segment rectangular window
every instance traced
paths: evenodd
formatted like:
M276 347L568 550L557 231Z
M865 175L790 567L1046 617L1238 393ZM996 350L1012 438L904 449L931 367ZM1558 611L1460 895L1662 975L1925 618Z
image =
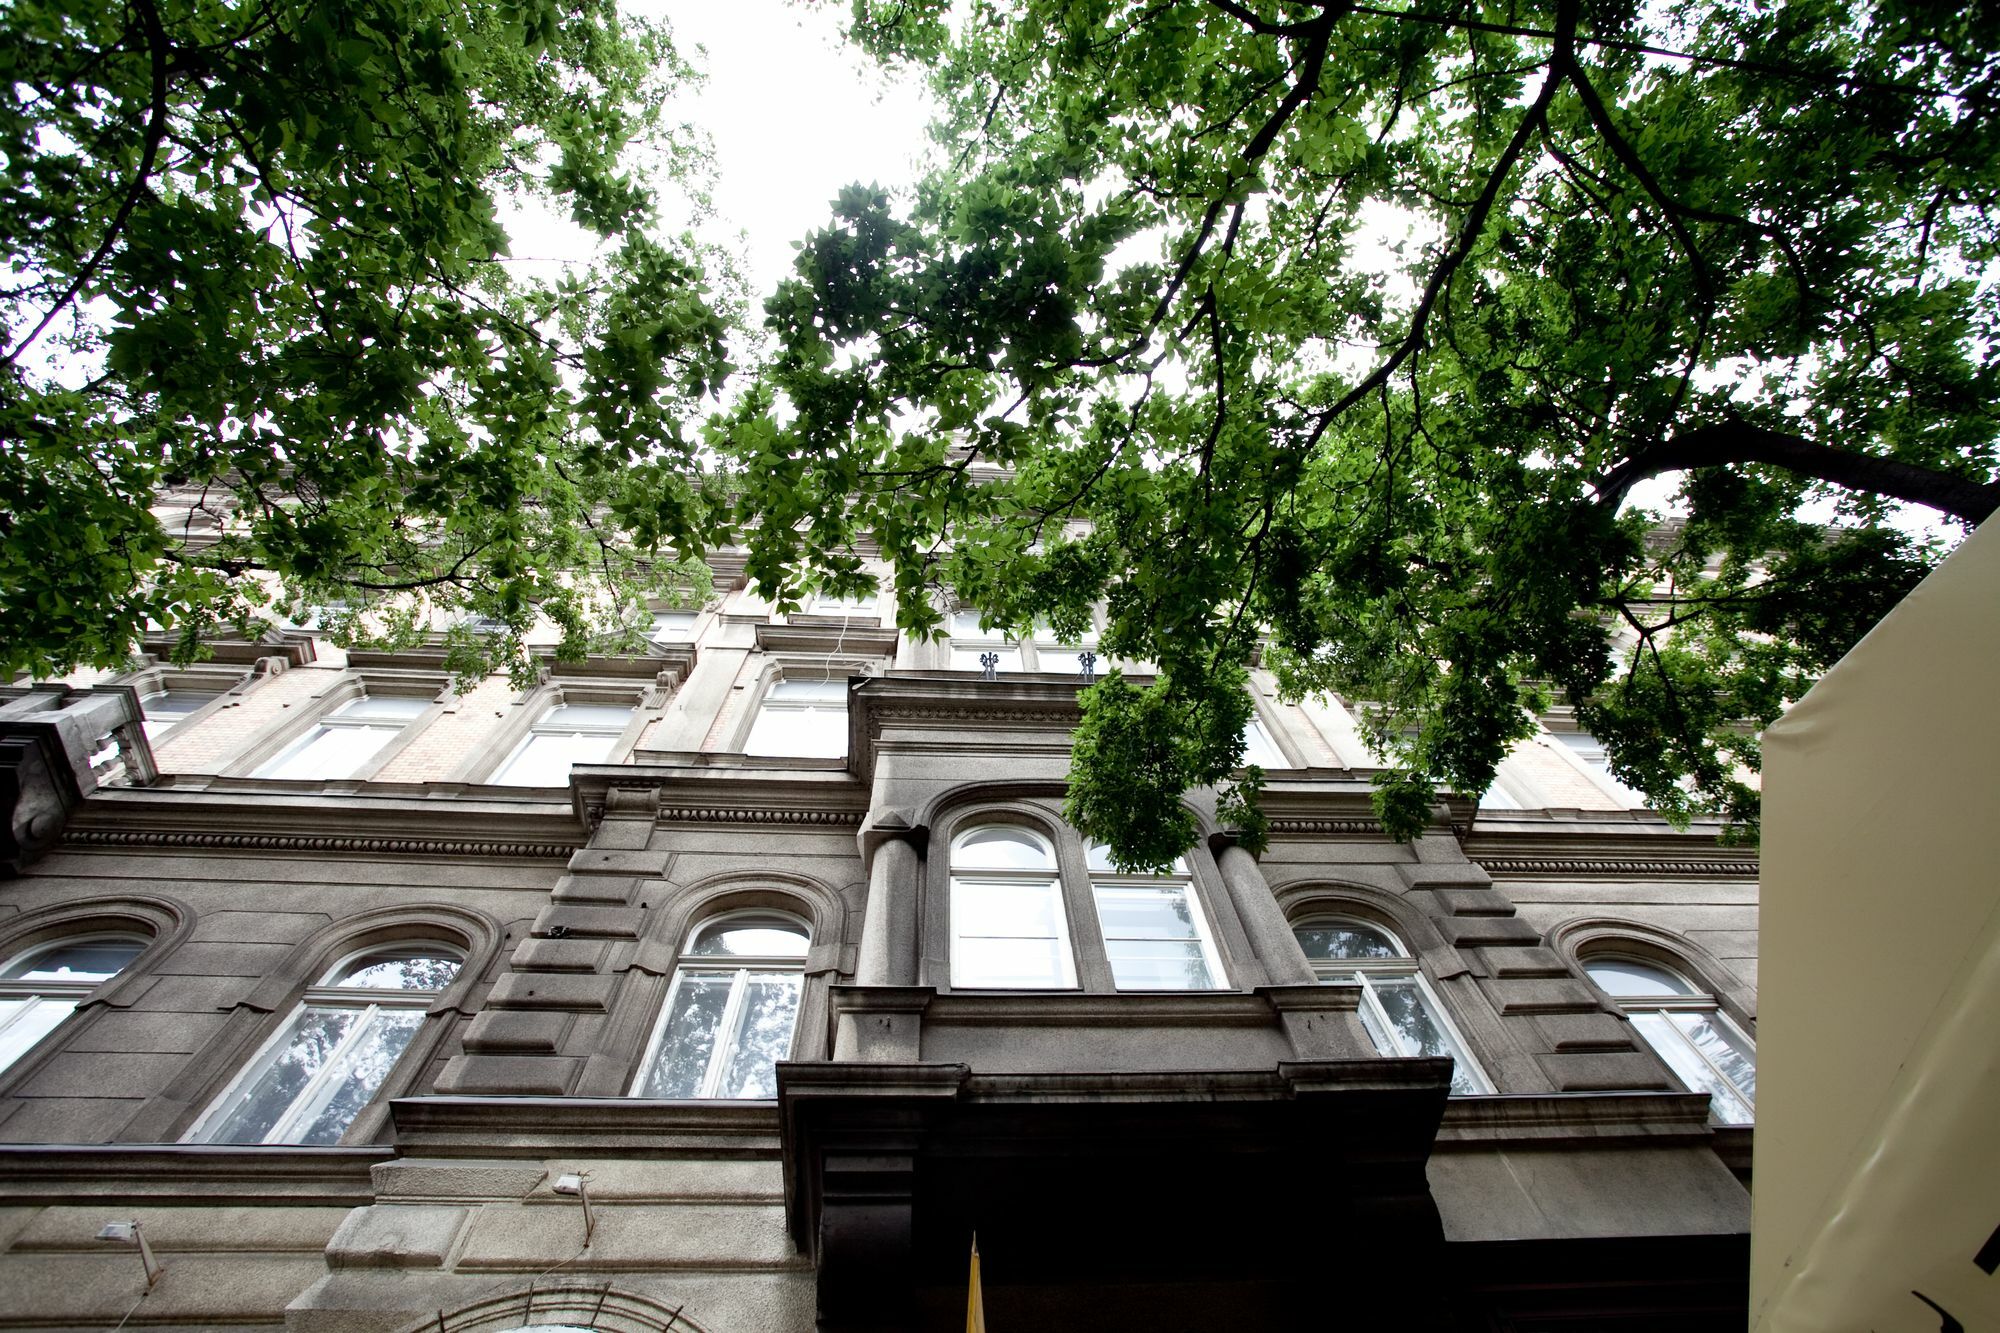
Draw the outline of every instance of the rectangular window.
M954 988L1056 989L1074 987L1076 983L1059 882L1053 878L1045 880L957 875L952 878L950 912L953 933L951 975Z
M1293 766L1277 746L1259 719L1253 717L1246 725L1244 731L1245 752L1243 758L1244 766L1254 765L1267 769L1288 769Z
M695 611L662 611L654 613L650 638L653 643L684 643L692 640L699 613Z
M425 699L385 697L363 697L349 701L320 719L309 731L256 771L257 778L332 779L353 777L412 721L432 705Z
M1118 990L1206 990L1224 986L1223 970L1185 862L1177 860L1168 873L1157 875L1129 874L1118 871L1101 845L1091 844L1085 861L1092 872L1092 892L1113 980Z
M534 723L529 736L520 743L490 781L498 785L555 787L567 785L573 765L608 762L614 755L618 740L632 719L634 708L620 705L561 704L549 709Z
M186 689L167 689L145 697L140 701L143 718L143 728L149 743L157 745L188 717L218 697L221 692Z
M743 749L746 754L795 757L842 757L847 751L846 681L842 679L781 679L769 685Z

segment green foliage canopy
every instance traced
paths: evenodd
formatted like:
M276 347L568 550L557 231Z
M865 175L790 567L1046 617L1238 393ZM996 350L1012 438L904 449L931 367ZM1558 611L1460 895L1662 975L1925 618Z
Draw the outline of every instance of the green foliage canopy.
M661 32L620 21L609 0L119 0L15 0L0 10L0 211L9 262L0 281L0 669L43 671L119 663L149 620L174 629L191 652L204 632L271 612L275 574L295 615L317 603L345 628L410 637L439 605L490 618L505 631L458 643L466 669L523 657L520 636L540 608L562 627L570 655L637 615L642 593L701 589L706 570L685 561L714 525L687 422L726 374L727 301L710 291L709 258L689 239L661 239L651 182L630 166L644 148L676 188L699 194L699 145L661 123L659 102L690 74ZM511 280L498 201L537 194L558 197L602 243L598 260L551 284Z
M947 163L902 207L876 189L850 189L766 309L777 346L766 389L734 414L756 577L851 575L859 537L880 540L908 629L928 630L953 596L1018 630L1108 607L1104 652L1158 666L1148 688L1115 673L1087 691L1071 784L1071 818L1132 863L1161 864L1193 838L1181 790L1212 783L1254 839L1259 773L1241 771L1245 667L1260 646L1287 690L1357 699L1386 763L1377 810L1400 837L1425 826L1441 785L1481 793L1537 708L1560 696L1609 748L1614 772L1671 817L1755 822L1756 733L1908 590L1949 543L1895 526L1896 500L1971 525L1994 508L1996 188L2000 188L2000 15L1895 2L1635 6L1618 0L1364 5L1343 0L973 0L855 0L853 36L882 59L926 68L949 112L938 133ZM1684 475L1674 523L1626 502L1634 485Z

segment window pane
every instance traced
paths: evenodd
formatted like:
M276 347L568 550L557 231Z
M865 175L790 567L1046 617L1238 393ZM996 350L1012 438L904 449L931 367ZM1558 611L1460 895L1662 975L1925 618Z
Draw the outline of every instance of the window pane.
M354 1041L342 1055L336 1068L327 1069L309 1095L318 1110L306 1109L307 1122L287 1133L285 1141L318 1146L333 1146L376 1093L424 1019L423 1012L412 1008L375 1009Z
M1022 830L1004 827L981 828L960 837L952 853L953 868L1053 870L1055 865L1051 852L1034 836Z
M809 943L808 934L801 926L782 918L734 917L705 926L695 937L688 950L689 954L704 956L769 957L805 957Z
M615 735L622 732L631 719L634 710L628 705L562 704L550 709L534 724L536 731L590 731Z
M683 971L678 974L668 1014L653 1064L637 1095L652 1098L692 1098L698 1095L713 1052L735 973L698 973Z
M788 678L773 683L765 697L775 700L804 703L813 702L839 703L844 707L848 683L843 679L825 678L821 679L799 678Z
M1413 1056L1447 1057L1455 1061L1451 1090L1454 1094L1469 1095L1480 1091L1461 1055L1432 1011L1428 998L1414 979L1373 981L1371 987L1389 1021L1403 1054Z
M721 1098L771 1098L776 1096L775 1062L789 1056L803 977L797 973L752 973L746 977L744 994L734 1033L714 1095Z
M1156 888L1098 885L1093 888L1101 925L1106 939L1197 940L1199 936L1183 886L1164 886Z
M327 1066L342 1041L361 1020L364 1010L343 1008L309 1007L301 1009L271 1054L265 1067L232 1095L228 1109L198 1136L204 1142L253 1143L262 1142L286 1113L305 1094L312 1080Z
M44 997L0 998L0 1071L7 1068L62 1022L75 1008L75 1000Z
M420 715L431 706L431 701L419 698L370 696L350 701L330 716L342 719L363 720L383 720L405 722Z
M690 640L699 613L691 611L671 611L667 612L656 612L653 617L651 639L655 642L682 642Z
M1756 1073L1753 1057L1713 1014L1679 1011L1668 1016L1682 1034L1731 1084L1746 1102L1755 1103Z
M746 754L797 757L840 757L847 752L847 721L844 703L823 703L805 707L775 706L768 700L759 712L745 746Z
M1291 767L1290 761L1280 751L1259 720L1253 718L1246 725L1244 732L1245 751L1242 763L1246 765L1255 765L1269 769L1285 769Z
M1074 985L1067 945L1060 940L969 938L962 937L955 941L951 983L959 988L1064 988Z
M997 643L977 646L955 645L951 648L951 669L983 672L985 664L979 659L990 653L999 657L995 665L996 672L1018 672L1022 670L1021 656L1018 648Z
M110 940L87 940L56 943L29 953L10 966L0 977L9 980L93 984L107 980L122 971L145 947L142 941Z
M385 950L366 955L344 966L327 980L327 985L400 991L442 991L455 979L461 967L460 959L444 955L418 954L400 950Z
M1383 932L1370 927L1352 923L1307 924L1295 929L1295 934L1308 959L1339 960L1393 959L1406 956L1398 945Z
M1750 1107L1696 1052L1666 1015L1658 1012L1644 1012L1631 1015L1632 1022L1662 1059L1691 1091L1706 1092L1711 1095L1711 1113L1725 1123L1751 1123L1754 1118Z
M1116 984L1120 990L1186 990L1215 989L1215 984L1199 941L1139 940L1106 939L1106 948Z
M321 724L290 749L257 771L257 777L306 780L343 778L351 776L402 730L399 726L329 727Z
M952 880L951 918L955 935L965 937L1053 938L1060 934L1061 908L1057 885L1051 881L1039 882Z
M168 689L141 699L142 727L149 741L156 743L162 739L179 723L217 697L221 691L203 691L183 689Z
M1004 638L1004 631L998 628L989 630L981 628L981 613L976 610L961 610L953 613L950 619L950 634L957 638L980 638L998 641Z
M616 737L599 734L538 734L530 737L492 780L498 785L549 786L567 786L572 765L606 762L616 745Z
M1691 996L1700 994L1691 985L1663 968L1626 959L1593 959L1585 962L1586 973L1608 994L1619 997L1646 997Z
M1086 846L1086 863L1089 870L1108 874L1123 873L1113 863L1109 848L1103 845L1093 843ZM1184 875L1188 873L1186 863L1182 858L1176 858L1169 868L1167 874Z

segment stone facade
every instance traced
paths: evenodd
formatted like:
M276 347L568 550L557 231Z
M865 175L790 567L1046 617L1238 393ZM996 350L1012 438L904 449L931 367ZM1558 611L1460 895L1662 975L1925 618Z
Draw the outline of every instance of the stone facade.
M16 813L17 875L0 886L0 967L68 939L123 938L139 952L0 1070L0 1328L185 1326L404 1333L536 1326L737 1331L957 1327L971 1232L979 1233L990 1327L1072 1328L1367 1327L1498 1329L1741 1327L1749 1219L1749 1128L1718 1123L1582 968L1596 955L1646 961L1688 979L1738 1031L1755 1035L1755 862L1633 809L1552 732L1508 759L1506 809L1451 799L1416 843L1392 843L1370 817L1367 749L1339 703L1259 700L1259 722L1290 765L1269 775L1270 847L1252 857L1192 794L1204 834L1183 877L1214 975L1200 989L1119 988L1120 944L1093 903L1101 873L1059 815L1077 676L952 671L943 646L902 641L874 617L777 617L738 590L697 620L691 641L457 694L434 659L348 656L307 636L229 649L202 677L0 691L0 763ZM363 1004L327 991L344 960L391 948L449 954L457 974L406 1012L407 1039L326 1144L193 1142L310 1005ZM794 1034L767 1096L666 1100L629 1096L671 1035L661 1015L698 964L690 940L729 914L798 924L802 955L773 965L796 999ZM1073 985L954 988L954 848L989 828L1021 831L1053 858L1045 882ZM1369 984L1309 959L1295 927L1344 922L1400 945L1409 967L1370 973L1447 1028L1479 1091L1456 1096L1450 1059L1384 1054ZM259 777L350 699L418 698L422 708L344 774ZM496 783L562 706L610 708L599 755L557 786ZM782 681L840 682L801 706L799 756L743 753ZM141 698L178 687L207 700L148 746L135 725ZM96 1238L112 1220L138 1222L162 1271L153 1283L131 1245Z

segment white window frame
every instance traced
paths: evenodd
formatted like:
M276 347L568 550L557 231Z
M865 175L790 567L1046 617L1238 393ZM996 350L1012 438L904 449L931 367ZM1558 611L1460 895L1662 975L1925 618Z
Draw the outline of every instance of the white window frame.
M119 978L152 943L151 937L128 931L97 931L51 938L12 952L0 966L0 972L10 971L35 956L64 948L109 943L136 944L140 951L116 971L90 981L0 980L0 1000L26 1000L20 1008L0 1019L0 1039L21 1025L38 1010L36 1005L61 1006L61 1014L32 1041L20 1049L12 1059L0 1059L0 1076L60 1030L71 1014L97 990Z
M1026 639L1015 638L999 628L985 629L978 626L980 610L964 606L949 614L950 637L942 647L945 670L984 672L978 656L997 651L1003 659L996 669L997 674L1045 673L1054 674L1081 674L1080 654L1097 653L1097 634L1093 628L1079 643L1064 643L1056 639L1046 625L1037 623L1035 635Z
M291 774L286 780L301 781L359 780L381 768L389 756L388 751L399 740L414 733L410 730L422 724L436 699L390 693L371 694L364 688L316 718L310 726L256 768L251 776L261 778L279 778L283 769L328 735L341 731L379 731L384 733L376 747L340 773ZM389 719L347 716L358 705L387 699L405 700L418 706L399 725L391 726Z
M880 591L849 595L837 595L815 590L803 614L814 616L835 617L849 619L871 618L880 619Z
M635 1097L647 1096L645 1089L651 1081L685 978L690 974L732 973L730 993L717 1023L718 1036L692 1100L736 1100L720 1097L716 1091L736 1054L735 1036L751 974L780 973L797 977L792 1034L785 1058L796 1049L804 1000L805 967L813 939L810 923L790 912L761 908L726 912L703 918L687 931L670 984L628 1095ZM733 920L753 921L779 919L797 926L806 936L807 952L797 955L712 955L690 953L699 935Z
M1120 992L1198 993L1231 988L1191 871L1184 859L1177 859L1174 868L1162 874L1127 874L1108 868L1090 870L1091 895L1115 988ZM1209 975L1209 984L1204 987L1167 987L1125 986L1117 978L1117 961L1111 954L1110 945L1113 937L1105 925L1100 891L1128 891L1144 889L1163 894L1177 892L1186 899L1195 937ZM1086 845L1086 866L1090 863L1092 849Z
M1755 1041L1724 1012L1716 996L1683 968L1670 965L1653 958L1610 951L1594 951L1579 960L1587 977L1632 1023L1635 1032L1689 1091L1711 1093L1711 1117L1724 1124L1754 1124L1755 1091L1747 1091L1703 1052L1672 1020L1671 1014L1699 1014L1717 1029L1722 1038L1755 1066ZM1674 996L1619 995L1607 989L1590 969L1597 963L1634 965L1665 973L1689 987L1690 994ZM1652 1032L1635 1020L1651 1015L1660 1015L1676 1043L1676 1050L1694 1067L1707 1070L1748 1111L1747 1117L1733 1114L1725 1101L1708 1089L1691 1086L1675 1059L1659 1045Z
M848 683L846 674L832 675L842 664L826 668L798 665L774 671L763 683L738 748L742 754L770 758L844 758L847 754ZM770 748L768 742L758 749L759 731L771 717L770 725L775 731L778 726L776 719L787 715L804 716L831 712L834 706L831 689L825 689L822 696L794 699L785 697L781 688L788 684L839 687L840 748L831 754L824 751L799 753Z
M442 994L462 978L468 961L463 948L420 939L371 946L351 951L320 973L323 978L338 976L364 957L401 952L428 957L455 957L461 969L441 990L391 990L375 987L343 987L322 982L307 989L282 1022L183 1136L181 1143L226 1143L238 1146L279 1145L299 1142L285 1134L315 1120L336 1091L347 1054L368 1034L376 1014L383 1010L428 1012ZM287 1047L302 1015L314 1008L361 1009L361 1018L256 1144L209 1139L228 1119L237 1096L263 1076ZM414 1028L355 1117L395 1082L395 1071L417 1040ZM342 1139L355 1122L351 1119L342 1131Z
M1078 989L1077 959L1069 921L1069 908L1056 849L1043 834L1026 826L996 821L963 825L953 837L949 855L950 974L952 990L1072 991ZM966 936L960 928L967 914L959 910L960 889L1013 887L1045 890L1053 904L1053 935ZM1005 983L973 978L961 944L967 939L1052 939L1056 945L1057 975L1049 982ZM1046 868L993 868L960 866L960 848L971 837L994 828L1015 834L1039 847L1048 860Z
M565 692L543 707L485 781L490 785L542 789L568 785L568 772L559 783L517 782L508 780L508 772L528 755L538 739L549 737L603 737L609 741L605 756L592 762L609 763L618 761L630 747L623 743L642 711L636 701L630 703L570 697ZM626 710L625 719L614 727L608 721L584 725L558 725L553 719L555 714L567 707L622 708Z
M1407 1050L1399 1032L1376 993L1376 985L1384 981L1413 981L1427 1014L1445 1038L1455 1064L1455 1073L1463 1073L1468 1089L1453 1088L1452 1096L1492 1094L1494 1089L1416 959L1394 931L1372 920L1337 913L1315 912L1291 922L1294 932L1317 927L1360 928L1384 938L1399 952L1396 957L1376 959L1307 959L1321 984L1359 981L1361 989L1360 1006L1363 1025L1379 1053L1386 1057L1409 1057L1420 1053Z
M703 612L698 609L665 607L649 609L649 616L651 623L646 635L650 644L668 645L693 643L697 637ZM676 622L685 617L685 633L678 629L670 629L661 622L670 618Z

